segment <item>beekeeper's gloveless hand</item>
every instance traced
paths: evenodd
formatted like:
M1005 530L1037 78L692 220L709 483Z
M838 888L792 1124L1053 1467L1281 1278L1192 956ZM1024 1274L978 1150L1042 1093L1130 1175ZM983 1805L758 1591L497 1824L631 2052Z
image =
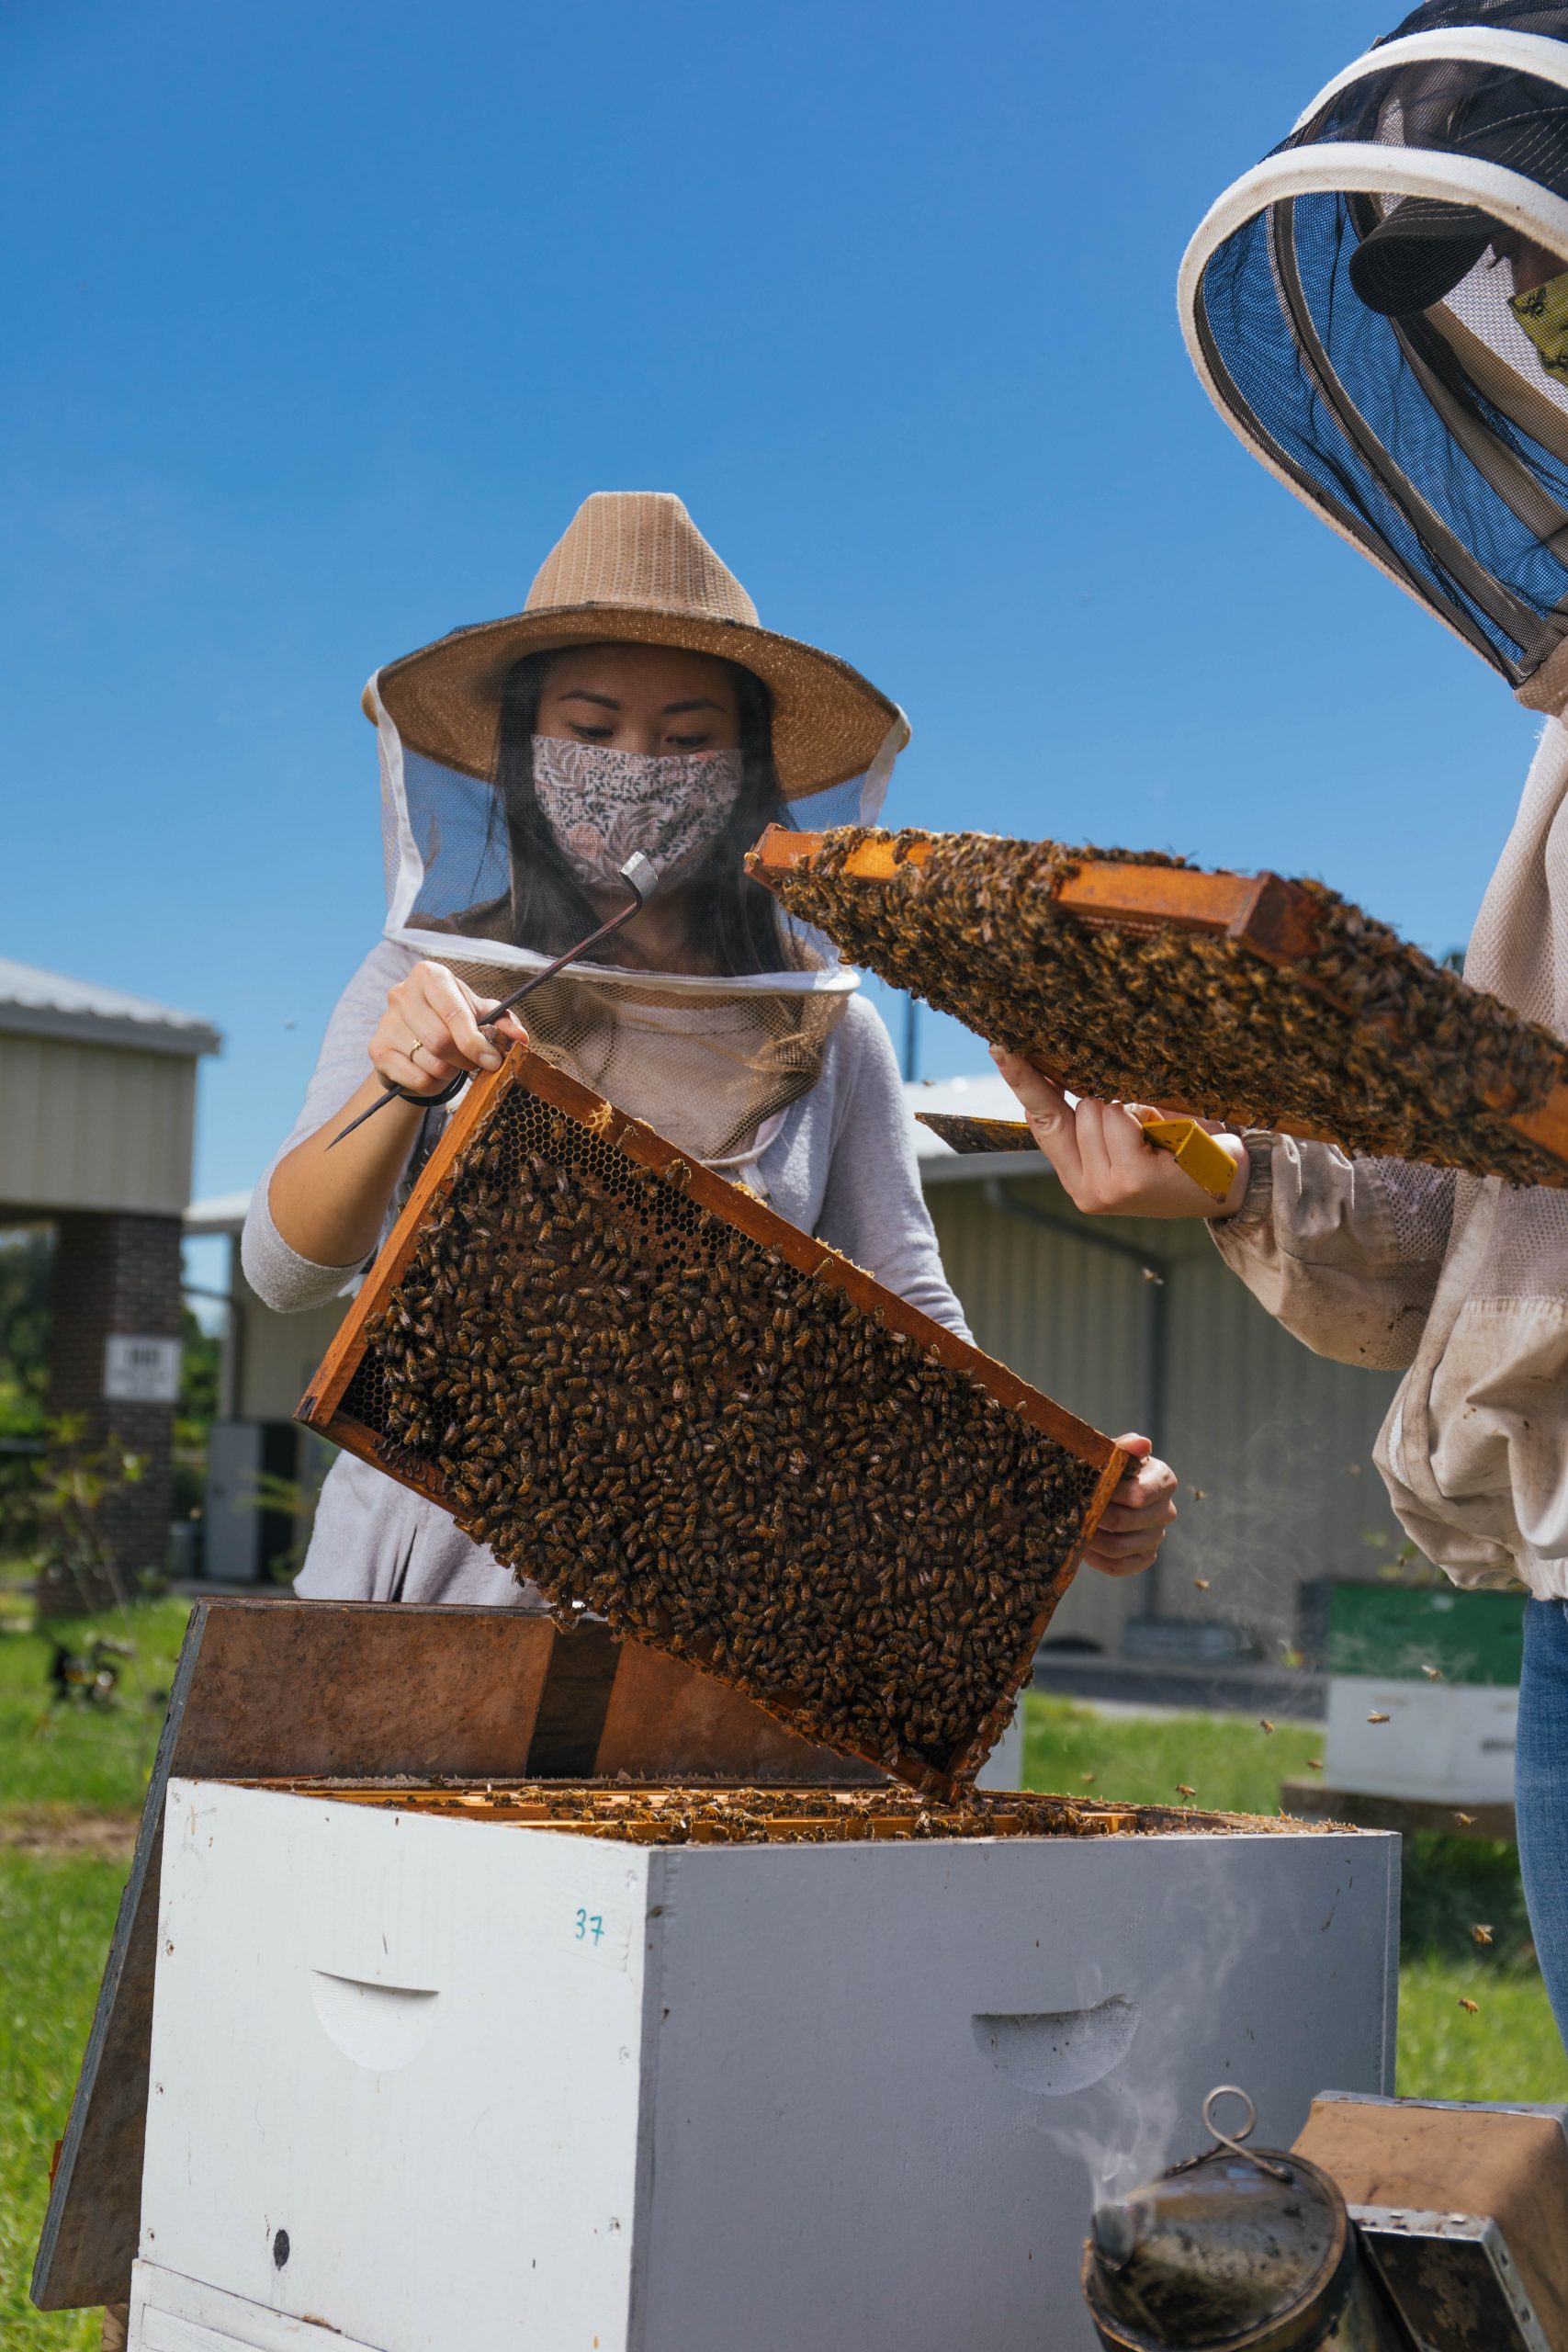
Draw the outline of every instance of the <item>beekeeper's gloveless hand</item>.
M1036 1141L1076 1206L1087 1214L1174 1218L1230 1216L1241 1207L1248 1178L1247 1156L1241 1137L1208 1122L1202 1123L1236 1166L1235 1180L1224 1203L1216 1201L1179 1167L1171 1154L1149 1144L1133 1107L1082 1098L1074 1106L1061 1090L1021 1057L994 1046L991 1050L999 1071L1018 1098Z
M517 1015L504 1015L493 1032L481 1031L479 1023L499 1000L479 998L444 967L426 960L416 965L388 993L387 1007L367 1045L369 1067L361 1084L321 1127L284 1157L272 1172L268 1199L273 1218L284 1243L316 1266L347 1269L363 1261L377 1248L386 1214L425 1114L421 1100L392 1102L333 1148L333 1138L364 1110L386 1102L386 1085L396 1085L416 1098L437 1095L461 1072L495 1069L509 1042L527 1043L527 1031Z
M503 1015L493 1033L481 1031L478 1023L500 1000L479 997L443 965L422 960L388 993L388 1009L369 1040L368 1057L378 1075L391 1084L420 1093L438 1092L460 1071L488 1070L499 1067L507 1041L528 1042L524 1022L514 1014Z
M1113 1577L1138 1574L1152 1565L1168 1527L1178 1516L1174 1500L1179 1481L1168 1464L1154 1458L1149 1439L1131 1432L1115 1441L1134 1459L1133 1467L1116 1487L1084 1555L1086 1564Z

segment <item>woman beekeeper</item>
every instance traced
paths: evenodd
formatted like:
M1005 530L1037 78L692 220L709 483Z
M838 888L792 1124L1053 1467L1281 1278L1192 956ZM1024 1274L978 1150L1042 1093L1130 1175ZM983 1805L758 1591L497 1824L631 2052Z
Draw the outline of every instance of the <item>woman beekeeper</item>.
M1419 10L1322 93L1289 141L1222 198L1196 235L1183 268L1182 308L1190 349L1213 399L1245 442L1294 492L1493 663L1545 723L1514 827L1481 908L1466 962L1466 978L1565 1037L1568 1034L1568 6L1434 5ZM1568 1196L1259 1134L1224 1139L1238 1168L1230 1198L1216 1211L1118 1106L1067 1101L1013 1058L998 1055L1067 1191L1088 1212L1211 1216L1220 1252L1271 1312L1320 1354L1404 1374L1375 1454L1403 1526L1458 1584L1529 1586L1517 1776L1519 1850L1535 1938L1559 2025L1568 2036Z
M740 859L766 824L804 800L818 821L874 817L908 728L900 711L841 661L759 628L751 601L670 495L592 496L539 572L521 616L460 630L379 672L366 693L380 740L389 909L384 934L339 1000L296 1128L255 1193L243 1235L243 1267L257 1295L279 1311L321 1305L352 1284L437 1135L450 1094L501 1055L475 1017L628 903L617 869L638 850L660 871L660 888L593 963L578 963L529 997L526 1024L536 1048L712 1167L737 1177L940 1322L964 1330L922 1199L897 1069L882 1022L822 943L787 926L771 896L745 877ZM306 1597L539 1604L434 1505L346 1454L327 1477L298 1590ZM1174 1477L1133 1438L1141 1464L1119 1489L1087 1556L1111 1575L1147 1566L1173 1514ZM339 1129L389 1091L401 1097L333 1149Z

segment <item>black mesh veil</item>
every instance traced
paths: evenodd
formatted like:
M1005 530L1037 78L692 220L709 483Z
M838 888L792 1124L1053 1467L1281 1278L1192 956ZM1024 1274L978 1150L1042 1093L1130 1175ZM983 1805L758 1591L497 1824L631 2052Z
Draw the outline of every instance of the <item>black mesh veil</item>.
M1218 199L1193 239L1183 266L1179 302L1190 351L1211 396L1245 444L1304 501L1503 673L1525 701L1556 710L1568 696L1568 379L1550 372L1515 311L1512 254L1521 239L1568 268L1568 7L1438 3L1420 8L1323 91L1287 139ZM1390 254L1425 308L1363 300Z

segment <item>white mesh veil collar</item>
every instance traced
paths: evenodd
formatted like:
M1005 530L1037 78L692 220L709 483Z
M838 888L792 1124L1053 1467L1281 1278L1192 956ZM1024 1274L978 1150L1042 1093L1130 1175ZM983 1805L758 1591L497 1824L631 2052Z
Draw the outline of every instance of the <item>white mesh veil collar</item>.
M438 767L422 755L408 753L372 676L363 704L377 727L381 781L383 857L388 909L383 935L418 954L452 960L467 953L489 967L513 967L522 974L545 967L546 956L486 935L470 937L452 926L457 909L446 910L440 929L429 929L422 917L433 869L462 831L479 825L491 787L452 770ZM816 969L729 976L659 972L659 989L699 995L845 995L858 989L861 980L823 935L811 932L808 942L819 960ZM908 724L900 711L865 776L814 799L835 804L818 815L811 798L789 804L804 823L875 822L880 816L898 752L908 737ZM567 967L569 976L609 987L647 987L649 976L634 968L588 964Z

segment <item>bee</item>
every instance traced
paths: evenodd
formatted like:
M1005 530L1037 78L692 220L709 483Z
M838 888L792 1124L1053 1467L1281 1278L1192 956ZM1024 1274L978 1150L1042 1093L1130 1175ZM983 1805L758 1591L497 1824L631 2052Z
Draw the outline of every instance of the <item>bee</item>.
M1472 1926L1471 1933L1476 1945L1483 1948L1492 1945L1494 1940L1494 1930L1492 1926L1479 1923Z
M1275 1724L1265 1716L1258 1719L1260 1728L1267 1735L1271 1736L1275 1729Z
M1472 2016L1479 2014L1480 2006L1474 1999L1465 1996L1461 1996L1458 2005L1467 2014Z
M1185 1800L1190 1800L1195 1796L1196 1792L1195 1789L1188 1784L1178 1782L1176 1786L1176 1792Z
M1391 1719L1389 1714L1384 1712L1374 1711L1368 1713L1367 1720L1370 1724L1382 1724L1388 1723Z

